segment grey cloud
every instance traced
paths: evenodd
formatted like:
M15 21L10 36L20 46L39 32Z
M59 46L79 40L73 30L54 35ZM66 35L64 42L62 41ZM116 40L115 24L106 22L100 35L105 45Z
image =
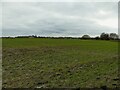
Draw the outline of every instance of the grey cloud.
M3 10L3 36L7 36L12 35L10 36L23 35L27 35L34 34L38 35L55 36L80 36L84 34L89 34L95 36L93 35L98 35L103 32L117 32L117 28L113 28L99 25L95 20L109 19L113 18L113 19L117 17L118 12L117 11L117 3L112 3L114 2L108 3L83 3L79 2L71 3L50 3L46 2L48 3L4 3ZM102 10L101 12L103 15L99 15L99 11ZM106 13L108 14L104 15L104 11Z

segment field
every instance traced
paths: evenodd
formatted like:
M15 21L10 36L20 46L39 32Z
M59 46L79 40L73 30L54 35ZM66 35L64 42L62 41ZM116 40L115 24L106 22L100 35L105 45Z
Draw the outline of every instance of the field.
M96 40L91 40L69 39L55 39L35 38L17 38L13 39L3 39L2 44L3 42L3 52L2 63L3 69L2 67L3 73L3 82L2 84L4 88L42 88L51 87L59 88L65 87L88 88L99 87L97 88L104 86L111 88L117 87L118 83L118 42L114 41Z

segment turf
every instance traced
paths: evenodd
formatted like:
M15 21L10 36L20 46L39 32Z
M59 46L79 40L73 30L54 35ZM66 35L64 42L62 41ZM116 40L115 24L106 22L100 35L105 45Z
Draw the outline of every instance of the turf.
M114 41L96 40L91 40L69 39L56 39L34 38L17 38L15 39L4 39L2 40L3 52L2 62L3 70L3 82L2 84L4 88L31 88L29 87L36 88L47 88L45 87L53 88L51 87L58 88L67 87L86 88L90 88L99 87L97 88L104 86L111 88L117 87L118 83L118 42Z

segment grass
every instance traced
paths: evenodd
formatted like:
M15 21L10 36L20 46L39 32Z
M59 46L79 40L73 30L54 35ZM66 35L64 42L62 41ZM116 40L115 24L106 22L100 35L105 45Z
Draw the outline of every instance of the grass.
M0 89L2 89L2 39L0 39Z
M89 88L105 86L112 88L116 87L118 85L117 80L118 82L118 57L117 59L118 53L118 43L113 41L95 40L91 40L69 39L52 39L30 38L17 38L15 39L4 39L2 40L3 48L3 58L2 62L3 70L3 84L2 82L3 87L8 88L27 88L31 87L33 88L40 87L38 88L44 87L42 88L51 87L49 88L56 87L60 87L60 88L64 87Z

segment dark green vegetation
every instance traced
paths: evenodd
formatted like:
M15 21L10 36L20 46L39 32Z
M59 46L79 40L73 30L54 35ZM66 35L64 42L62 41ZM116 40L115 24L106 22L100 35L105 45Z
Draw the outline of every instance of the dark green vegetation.
M97 87L106 86L112 88L116 87L117 86L118 76L118 63L117 59L118 53L118 43L115 41L90 40L68 39L57 39L25 38L19 38L15 39L3 39L3 62L2 60L3 66L3 87L11 88L15 87L19 88L20 87L24 88L29 87L34 87L32 88L39 87L77 87L86 88Z

